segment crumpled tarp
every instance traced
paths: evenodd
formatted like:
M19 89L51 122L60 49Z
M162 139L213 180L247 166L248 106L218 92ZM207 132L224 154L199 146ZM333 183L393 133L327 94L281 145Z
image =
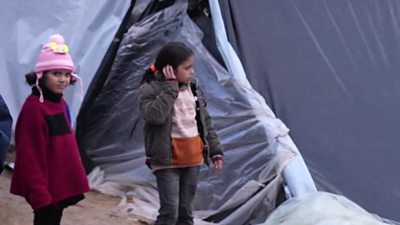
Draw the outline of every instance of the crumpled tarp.
M16 119L26 97L31 91L25 80L24 75L33 70L38 55L43 44L47 42L50 35L57 33L63 34L70 48L72 57L77 67L77 72L83 80L83 91L86 91L94 74L97 69L117 30L130 5L131 1L127 0L117 1L99 0L95 2L76 0L32 0L28 1L0 1L0 26L2 33L0 37L0 93L7 102L12 117ZM70 87L65 94L70 107L73 123L81 105L79 81L75 85Z
M278 207L262 225L343 225L386 225L391 224L396 225L400 224L393 221L383 220L379 217L372 215L355 203L343 196L325 192L319 192L299 197L293 198L287 201Z
M225 151L225 167L222 172L216 173L206 166L202 167L195 203L195 213L197 218L202 218L220 224L252 224L264 221L266 217L276 206L276 200L282 187L282 169L296 154L296 148L292 142L286 142L289 130L280 120L269 114L264 100L259 94L226 71L208 52L201 43L202 33L186 14L186 2L178 1L173 5L134 24L124 36L111 69L101 90L90 107L85 110L85 119L77 126L84 130L77 133L83 134L78 138L80 146L100 169L96 169L91 175L92 187L107 193L122 196L133 196L134 202L138 207L144 202L150 203L151 209L141 213L154 218L154 210L157 210L158 198L155 187L155 178L145 164L143 140L143 122L139 113L137 93L144 71L152 64L157 52L166 42L174 40L185 42L194 49L196 58L195 69L199 83L207 101L209 110Z

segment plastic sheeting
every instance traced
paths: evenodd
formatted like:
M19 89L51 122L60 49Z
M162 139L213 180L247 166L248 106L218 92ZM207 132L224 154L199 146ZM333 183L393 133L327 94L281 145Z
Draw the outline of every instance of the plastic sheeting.
M228 40L218 1L209 0L212 19L215 29L215 33L217 45L231 74L236 78L240 80L246 85L251 86L247 79L243 66ZM317 191L314 183L302 157L299 151L296 148L297 155L285 168L283 172L284 178L288 188L287 195L290 196L299 196ZM267 114L275 118L275 115L270 108L266 105ZM285 140L290 143L294 146L290 137Z
M371 212L391 219L400 220L399 206L400 202L400 181L395 175L399 168L400 156L399 147L400 113L400 62L400 1L383 0L305 1L292 0L286 1L277 0L263 1L220 0L220 2L230 41L238 53L246 71L250 82L257 91L264 96L268 104L273 110L291 129L291 136L301 151L319 189L344 195Z
M11 129L13 120L10 114L7 106L1 95L0 96L0 174L2 173L3 169L3 165L9 145L11 137Z
M93 187L115 195L133 195L137 206L144 202L148 203L156 210L158 199L155 187L155 179L144 163L143 130L143 122L140 117L138 106L137 92L145 69L151 65L158 50L167 42L173 40L183 41L194 49L196 58L195 69L201 87L208 103L209 110L225 150L225 170L219 173L215 173L204 165L202 169L195 202L196 216L220 224L253 224L264 221L267 215L276 207L278 195L282 187L281 169L296 155L296 147L287 140L288 129L281 121L269 114L263 98L247 85L231 75L215 61L201 43L202 33L186 14L186 4L182 1L177 1L173 6L145 18L134 24L124 36L109 74L107 74L103 89L99 92L92 105L85 110L85 119L78 126L85 130L79 138L80 146L104 173L104 178L91 174ZM154 215L152 210L148 216Z
M71 54L78 69L78 74L82 77L85 92L92 78L130 5L130 0L115 1L99 0L95 2L78 0L31 0L29 1L0 1L0 26L2 33L0 37L0 93L7 102L12 116L16 118L26 97L31 91L25 80L24 75L28 72L32 71L42 44L46 43L50 34L60 33L64 36L71 49ZM71 86L65 95L70 106L72 116L75 118L81 103L79 97L80 91L79 82L75 86Z
M280 206L274 211L263 225L344 225L374 225L397 224L391 221L383 220L380 218L370 214L359 206L345 197L325 192L318 192L320 193L311 194L301 197L288 200Z

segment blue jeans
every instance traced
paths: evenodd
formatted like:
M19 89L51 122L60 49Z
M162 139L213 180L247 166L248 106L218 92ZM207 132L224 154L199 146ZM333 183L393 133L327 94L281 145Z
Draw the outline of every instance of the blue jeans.
M193 225L192 207L197 185L198 175L199 177L200 166L193 167L165 169L158 170L154 172L157 182L160 204L159 214L154 225Z

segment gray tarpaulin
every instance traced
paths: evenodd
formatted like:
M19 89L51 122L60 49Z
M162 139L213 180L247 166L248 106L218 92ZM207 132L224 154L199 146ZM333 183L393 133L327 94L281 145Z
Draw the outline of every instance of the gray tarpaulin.
M392 0L270 0L241 1L237 0L219 0L228 32L229 39L240 57L250 82L257 91L264 96L268 104L276 114L291 130L291 136L301 151L319 189L342 194L371 212L391 219L400 220L400 180L396 174L400 167L400 75L400 1Z
M228 68L228 71L236 78L240 80L245 84L251 86L247 79L244 69L236 53L232 47L228 39L220 8L218 1L210 0L210 10L212 15L212 19L218 48ZM289 190L287 194L294 197L301 196L305 194L312 193L316 191L315 185L300 153L297 149L298 155L284 168L283 175L286 183ZM267 105L265 109L270 116L276 117L268 105ZM291 143L294 146L290 137L288 137L286 141Z
M144 164L143 133L143 122L140 117L138 106L137 92L144 72L153 62L155 55L162 45L171 40L183 41L194 49L196 61L195 66L196 75L207 100L210 113L225 150L225 169L219 173L215 173L207 166L202 167L198 191L195 202L196 215L201 218L206 218L210 221L221 224L253 224L264 221L266 217L276 206L277 194L282 188L281 170L296 154L296 148L292 142L288 142L288 130L282 122L269 114L263 98L245 83L228 73L208 52L201 43L202 33L186 14L186 4L179 1L169 8L153 14L134 24L124 36L110 71L102 89L90 107L85 110L88 117L78 126L85 130L80 138L80 146L104 173L104 180L91 174L92 185L102 191L118 195L133 195L137 207L143 206L144 202L152 203L150 209L141 213L142 216L154 217L158 199L155 189L155 178Z
M8 104L12 116L16 118L26 97L31 91L25 80L24 75L33 69L42 44L46 43L50 34L59 33L63 35L70 47L72 56L78 69L78 74L82 77L85 91L100 63L129 7L131 0L114 1L100 0L96 1L80 0L41 0L17 1L1 0L0 5L0 28L1 32L0 41L0 93ZM67 90L66 97L70 105L72 115L75 119L81 103L79 97L79 83Z

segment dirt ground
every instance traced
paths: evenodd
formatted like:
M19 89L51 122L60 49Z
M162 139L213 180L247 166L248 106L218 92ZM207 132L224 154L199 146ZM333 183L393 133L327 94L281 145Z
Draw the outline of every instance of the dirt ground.
M113 209L120 201L120 199L102 194L97 192L91 192L86 194L86 198L74 206L65 209L61 224L64 225L140 225L144 224L137 219L126 216L113 211ZM27 225L32 224L33 218L32 210L22 197L15 196L9 193L11 172L8 170L4 170L0 177L0 225Z

